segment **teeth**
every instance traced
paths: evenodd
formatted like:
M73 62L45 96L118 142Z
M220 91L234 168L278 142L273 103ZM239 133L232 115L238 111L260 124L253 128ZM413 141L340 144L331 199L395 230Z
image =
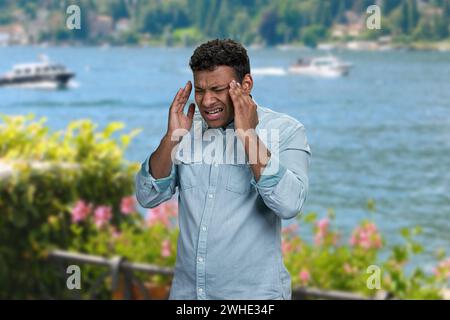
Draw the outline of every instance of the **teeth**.
M206 111L207 114L214 114L222 111L224 109L219 108L211 111Z

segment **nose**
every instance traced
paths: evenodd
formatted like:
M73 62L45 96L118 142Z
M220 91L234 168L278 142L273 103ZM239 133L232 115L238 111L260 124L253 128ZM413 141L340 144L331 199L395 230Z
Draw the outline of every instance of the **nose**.
M217 100L214 93L212 91L208 90L206 90L203 97L203 105L207 108L212 107L217 101Z

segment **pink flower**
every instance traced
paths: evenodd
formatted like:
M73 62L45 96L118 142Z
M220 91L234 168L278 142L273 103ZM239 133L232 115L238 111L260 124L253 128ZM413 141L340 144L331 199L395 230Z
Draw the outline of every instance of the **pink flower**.
M317 226L315 237L314 235L314 241L315 245L321 245L323 242L325 238L328 233L329 220L328 218L324 218L320 220L316 223L316 227Z
M300 281L303 285L306 285L310 280L310 273L305 269L303 269L300 273L299 275Z
M130 197L126 197L122 198L121 203L121 212L125 215L131 214L131 213L135 212L135 197L133 196L128 196Z
M328 218L324 218L320 220L317 223L318 229L319 227L319 232L323 233L324 234L328 231L329 221L329 219Z
M282 231L282 233L290 235L296 235L296 234L298 230L298 225L297 223L293 223L288 226L283 228Z
M292 250L292 246L290 242L283 239L282 240L282 253L285 254L286 254Z
M121 233L114 225L111 230L111 234L113 239L116 239L120 237L121 235Z
M161 249L161 256L164 257L169 257L171 254L170 246L170 242L169 240L165 240L162 242Z
M350 241L350 245L353 246L354 246L358 243L357 242L355 234L352 234Z
M433 269L434 274L439 278L450 279L450 258L447 258L439 263L437 267Z
M353 273L353 268L350 264L346 263L347 264L344 264L343 268L345 273L349 274Z
M376 237L374 240L374 247L377 248L381 248L382 246L382 241L381 237Z
M316 233L314 237L314 244L317 246L321 245L323 240L323 235L320 233Z
M91 212L92 210L92 205L90 204L88 205L85 201L81 200L79 200L76 204L71 213L72 218L72 222L77 223L86 219Z
M176 217L178 213L178 205L177 201L173 200L170 200L162 204L162 207L166 214L167 215L170 217Z
M154 224L161 223L167 227L171 226L170 225L170 217L176 217L178 209L175 201L169 201L159 205L158 207L154 208L148 210L146 218L147 226L152 227Z
M360 240L359 245L361 247L365 249L370 249L371 247L371 243L367 240Z
M158 207L150 209L147 212L146 221L148 226L150 227L158 223L162 223L164 225L168 227L170 225L170 221L168 216L166 215L165 214L160 205Z
M366 223L366 227L365 225L367 231L370 233L374 233L378 231L376 225L373 223L368 223L367 225Z
M381 236L378 231L376 226L372 223L363 223L363 224L355 228L352 233L350 240L350 245L355 247L359 247L364 249L381 248L382 246L382 240Z
M94 214L95 223L98 228L100 228L110 221L109 220L112 218L112 210L110 206L100 206L96 208Z
M436 277L438 277L440 273L439 272L438 268L434 268L433 267L432 272Z

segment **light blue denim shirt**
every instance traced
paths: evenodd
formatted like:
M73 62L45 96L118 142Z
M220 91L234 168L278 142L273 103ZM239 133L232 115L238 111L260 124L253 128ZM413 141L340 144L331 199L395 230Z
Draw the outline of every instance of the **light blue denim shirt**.
M271 157L257 184L249 165L236 160L234 155L234 163L221 163L215 156L211 162L203 160L207 152L216 155L208 147L223 141L224 154L243 146L236 137L231 145L225 142L226 133L235 128L233 122L225 130L208 128L200 114L196 113L190 134L184 137L179 145L191 146L191 151L177 152L170 176L160 179L154 179L151 174L147 157L136 177L136 193L138 201L143 207L152 208L171 198L177 192L179 207L178 221L180 229L175 272L169 299L291 299L291 278L283 263L281 247L281 220L295 217L301 210L308 192L308 170L311 153L305 134L304 126L292 117L257 106L259 122L255 131L271 152ZM275 132L273 141L268 137L264 137L263 131ZM203 138L195 137L194 128L200 129ZM201 146L201 156L192 155ZM209 142L204 136L214 136Z

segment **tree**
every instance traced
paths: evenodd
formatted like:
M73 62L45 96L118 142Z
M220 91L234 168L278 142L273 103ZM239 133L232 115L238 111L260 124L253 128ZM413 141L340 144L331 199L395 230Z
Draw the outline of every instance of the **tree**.
M413 31L415 27L416 27L419 20L419 14L416 0L407 0L408 12L408 27L407 31L408 33Z
M402 4L401 5L400 22L400 26L403 33L408 33L410 29L409 24L408 13L409 15L408 4L406 0L403 0Z
M402 0L383 0L382 5L382 10L383 14L387 15L389 14L402 3Z
M309 47L316 47L318 42L322 39L326 37L326 29L324 26L318 25L312 25L303 29L302 36L302 40L305 45Z
M345 15L346 9L346 3L344 0L340 0L339 3L339 5L337 13L336 21L341 24L346 23L346 19Z
M272 7L263 13L260 24L258 30L263 39L265 40L268 45L273 45L280 42L277 32L276 27L279 20L278 16L276 12Z

